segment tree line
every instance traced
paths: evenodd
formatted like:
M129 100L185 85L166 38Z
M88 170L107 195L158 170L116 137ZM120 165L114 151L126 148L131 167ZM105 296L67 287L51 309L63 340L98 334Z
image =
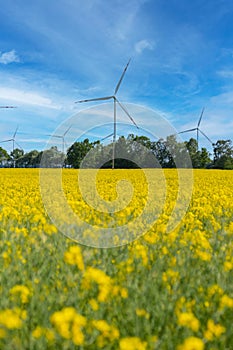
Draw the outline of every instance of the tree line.
M218 140L213 146L213 153L211 154L203 146L200 150L196 139L190 137L189 141L181 142L177 141L175 135L171 135L164 139L160 139L156 141L151 141L147 136L138 136L131 134L126 137L123 136L119 137L115 144L115 168L128 168L151 167L173 168L178 167L180 163L182 167L204 168L227 169L233 169L233 148L231 140ZM28 168L49 167L60 167L79 168L82 166L92 168L112 168L112 152L113 144L104 144L99 141L92 142L88 139L84 140L75 142L70 146L65 154L58 150L56 146L50 148L44 151L33 150L25 153L22 149L16 148L9 154L6 150L0 147L0 167L6 167Z

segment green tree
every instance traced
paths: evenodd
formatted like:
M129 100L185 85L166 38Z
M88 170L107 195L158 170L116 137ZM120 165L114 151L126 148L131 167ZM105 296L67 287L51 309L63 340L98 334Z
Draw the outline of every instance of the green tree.
M196 139L192 138L191 137L189 141L185 141L185 145L189 153L189 155L191 159L193 168L206 168L211 162L210 155L206 148L202 148L200 152L198 149L198 144Z
M10 159L10 157L6 150L1 147L0 148L0 166L5 166Z
M157 160L159 164L162 168L165 167L166 167L168 159L168 151L167 149L165 140L161 138L157 141L151 142L151 148L152 152Z
M190 167L190 165L188 161L189 159L187 156L187 149L184 144L183 142L178 142L175 135L168 135L165 142L166 148L166 153L165 163L164 167L170 168L174 168L178 167L179 168L183 168Z
M200 152L199 150L199 168L205 168L211 164L210 154L207 150L206 148L202 148Z
M15 148L10 154L11 158L13 162L13 167L16 167L17 165L17 160L18 160L24 155L24 151L23 150L19 148Z
M81 163L84 158L87 154L94 146L95 144L90 142L89 139L85 139L84 141L80 142L76 142L69 148L67 152L67 156L66 163L71 166L75 168L80 168Z
M16 164L17 167L28 168L34 168L39 167L40 161L40 155L43 153L36 150L33 150L29 152L24 154L21 158L17 159Z
M223 169L233 169L233 150L232 141L230 140L218 140L214 146L214 162L213 164L214 168Z
M40 156L38 153L37 158L38 161L40 157L41 158L40 165L40 167L51 168L58 168L63 167L64 163L64 155L60 150L59 152L57 146L54 146L49 149L42 152Z
M189 153L189 157L190 156L193 168L199 168L200 166L200 155L198 151L198 144L196 139L192 138L191 137L189 141L185 141L185 145Z

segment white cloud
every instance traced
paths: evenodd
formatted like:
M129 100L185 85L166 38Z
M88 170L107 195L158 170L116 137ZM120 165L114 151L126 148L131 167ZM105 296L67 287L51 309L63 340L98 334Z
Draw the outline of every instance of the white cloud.
M39 93L35 92L28 92L6 87L0 87L0 93L1 99L18 102L26 105L30 105L43 107L53 109L59 109L62 107L55 104L52 101L52 100L46 97L40 95Z
M15 62L20 62L20 60L18 56L15 51L16 50L10 50L12 51L4 52L0 52L0 63L5 64L7 64Z
M210 102L217 107L220 107L225 110L228 108L232 110L233 102L233 92L232 90L220 94L216 96L211 97Z
M154 45L153 42L152 42L148 40L144 39L140 41L138 41L135 45L135 49L136 53L140 54L146 49L152 50L154 49Z

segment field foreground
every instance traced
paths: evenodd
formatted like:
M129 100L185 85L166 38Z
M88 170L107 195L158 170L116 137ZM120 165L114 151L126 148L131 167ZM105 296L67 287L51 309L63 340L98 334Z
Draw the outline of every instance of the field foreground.
M89 349L151 350L155 349L184 350L231 350L233 346L233 255L233 171L195 170L193 192L186 214L178 225L170 233L165 230L177 196L177 175L175 170L165 170L167 188L164 208L158 208L158 216L150 230L144 235L135 235L136 240L126 245L105 249L101 249L78 244L63 235L50 220L45 211L41 197L38 169L0 169L0 263L1 269L0 282L0 350L39 350L52 349L56 350ZM134 218L142 213L148 199L146 191L147 187L141 170L121 171L101 170L98 175L99 192L103 199L110 202L117 199L115 185L122 176L130 180L136 189L128 208L119 208L114 222L116 226L126 225L129 217ZM77 170L65 170L63 178L64 193L72 210L93 226L111 227L113 215L90 208L81 198L76 185ZM113 244L118 245L124 241L117 242L118 237L113 237ZM152 178L154 170L150 170Z

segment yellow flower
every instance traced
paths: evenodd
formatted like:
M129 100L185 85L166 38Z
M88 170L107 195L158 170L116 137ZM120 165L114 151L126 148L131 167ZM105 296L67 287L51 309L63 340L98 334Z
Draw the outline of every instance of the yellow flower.
M102 343L103 339L104 338L105 338L112 341L119 338L119 330L114 326L110 325L104 320L93 320L92 323L93 327L99 331L100 333L101 331L101 338L100 336L99 341L101 340Z
M126 338L122 338L119 343L120 350L146 350L147 346L147 342L141 340L140 338L136 337L124 337Z
M199 338L195 337L191 336L193 337L186 338L183 344L179 345L177 348L177 350L203 350L204 348L204 342Z
M227 229L227 233L230 235L232 235L233 233L233 222L231 222L228 227Z
M194 315L192 312L185 312L181 313L178 313L178 324L181 326L183 326L191 329L196 332L198 331L200 325L199 321Z
M37 339L43 336L45 336L48 341L51 342L53 341L55 337L54 333L51 329L40 327L42 326L37 326L32 333L32 336Z
M43 334L43 328L39 326L37 326L32 333L33 337L37 339L41 337Z
M168 247L163 246L165 247L162 247L162 254L165 255L169 254L169 252L167 248Z
M207 329L204 333L204 337L208 340L210 341L214 339L215 337L217 338L221 336L227 330L223 326L219 324L215 324L213 320L209 319L207 323Z
M218 294L218 295L222 295L224 292L223 290L219 285L215 284L213 285L212 286L208 288L208 294L209 298L210 298L215 295Z
M233 268L233 259L230 261L228 260L224 262L224 270L227 271L231 271Z
M67 307L59 311L55 312L50 318L51 323L53 324L57 331L63 338L68 339L72 339L72 340L75 345L82 345L84 342L84 336L82 332L82 328L86 325L87 322L85 317L81 315L76 312L75 308L71 307Z
M55 337L54 332L50 329L45 328L44 332L46 339L50 342L52 342L53 341Z
M124 299L128 298L128 290L125 288L121 288L120 293L122 298Z
M77 266L79 270L83 271L84 269L84 264L83 259L82 252L81 248L77 245L76 246L72 246L65 252L64 257L64 261L69 264L71 265L75 265Z
M148 247L142 244L140 244L137 242L133 244L129 249L133 251L132 252L136 258L141 258L143 266L147 266L148 262Z
M84 343L84 335L80 329L79 327L73 327L72 330L72 340L75 345L83 345Z
M136 309L136 315L140 317L146 317L144 318L149 319L150 316L148 312L144 309Z
M89 299L89 303L93 310L96 311L99 309L99 306L96 300L95 299L91 299L90 301Z
M28 287L23 285L15 285L12 289L11 287L10 294L13 296L19 295L22 303L24 304L29 302L30 291Z
M231 298L225 294L221 297L220 302L220 309L223 309L224 307L233 308L233 298Z
M198 249L197 249L195 253L197 254L195 255L201 259L201 260L206 261L210 261L212 257L210 253L208 252L202 251Z
M0 311L0 325L2 325L9 329L16 329L21 328L22 324L22 320L20 317L19 312L16 311L18 310L9 309L5 309L7 310Z
M100 302L106 302L113 288L113 283L110 277L105 274L105 272L99 269L91 267L88 267L84 273L84 277L82 283L83 288L88 289L90 289L91 282L94 282L98 284L99 289L99 293L96 299Z
M110 330L110 326L108 324L105 320L97 320L92 321L93 325L95 328L103 333L107 334Z
M162 278L163 282L170 284L174 284L178 280L179 276L179 272L177 271L171 270L173 269L168 269L167 271L162 274Z

